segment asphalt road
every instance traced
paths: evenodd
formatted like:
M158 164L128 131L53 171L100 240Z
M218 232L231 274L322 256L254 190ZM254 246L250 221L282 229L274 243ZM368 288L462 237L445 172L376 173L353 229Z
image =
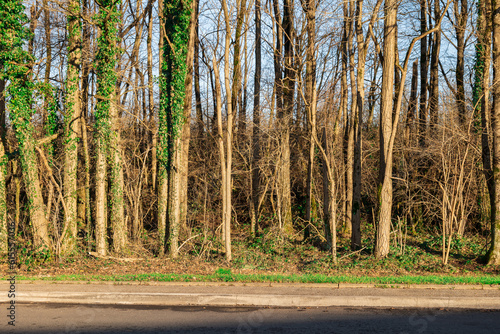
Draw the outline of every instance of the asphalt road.
M52 304L17 304L15 327L7 325L8 318L2 317L4 323L0 325L0 333L70 333L74 334L81 333L97 334L139 333L149 334L156 333L283 333L289 334L300 333L397 333L401 334L406 333L499 333L500 325L500 311L477 311L434 309L418 309L332 308L269 308L185 307L119 306Z

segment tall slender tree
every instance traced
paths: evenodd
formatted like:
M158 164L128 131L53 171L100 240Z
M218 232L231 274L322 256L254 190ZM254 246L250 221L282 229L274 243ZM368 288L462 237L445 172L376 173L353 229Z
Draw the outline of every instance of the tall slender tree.
M66 85L66 112L64 116L65 124L65 154L64 177L64 194L66 206L65 215L65 231L63 249L66 252L70 253L75 250L76 246L77 230L77 176L78 154L78 140L81 129L80 123L81 115L81 99L80 84L82 28L80 18L81 7L78 0L71 0L68 5L67 27L68 31L68 59Z
M180 225L187 228L188 194L189 152L191 137L191 116L192 102L194 59L194 45L196 37L196 25L198 12L196 8L198 0L191 0L191 5L188 42L187 48L188 48L186 57L187 71L184 84L185 90L183 109L184 120L182 130L180 157L180 193L179 199L180 203Z
M425 146L426 133L427 129L427 97L428 91L427 92L428 79L427 81L429 62L428 58L427 43L427 37L425 37L420 40L420 91L419 114L419 143L421 147ZM420 0L420 31L422 35L427 29L427 20L428 0Z
M301 0L303 10L306 16L307 45L306 48L306 69L304 103L306 109L308 128L309 151L308 160L306 188L306 221L307 225L305 231L305 238L309 237L310 226L313 222L312 210L313 196L313 173L315 157L316 119L316 103L314 96L316 89L316 57L315 53L316 25L316 9L318 4L316 0Z
M5 94L7 100L10 119L19 144L20 157L27 197L28 197L30 218L33 229L33 244L35 248L45 247L46 248L51 246L48 230L48 222L45 215L45 206L42 195L35 150L34 127L32 123L32 117L36 111L32 108L33 102L33 93L34 85L31 75L33 59L31 55L23 49L24 42L31 38L31 32L23 26L28 22L22 2L17 0L8 0L0 2L0 16L2 20L0 27L0 57L1 79L9 81Z
M260 100L261 78L262 65L261 62L262 43L261 36L261 4L260 0L255 0L255 65L254 88L253 122L253 144L252 165L253 169L252 174L252 185L251 232L252 236L255 236L258 228L260 204L261 188L260 158L261 134L261 111Z
M500 2L491 1L492 29L492 37L493 43L492 47L493 63L493 82L494 84L492 89L493 105L491 119L492 123L491 130L493 142L492 153L493 184L494 204L491 209L491 245L488 254L488 264L496 265L500 265L500 84L498 83L500 79Z
M454 25L456 34L457 46L456 80L456 102L458 109L458 118L461 125L464 126L466 119L466 111L465 88L464 76L465 72L465 37L469 11L468 4L468 0L454 0L453 4L453 8L455 20L455 24Z
M112 124L112 119L116 120L117 113L116 98L116 84L117 80L116 67L118 48L118 27L120 19L120 14L117 7L117 2L113 0L102 0L99 5L99 12L97 18L97 24L99 31L95 69L97 82L97 101L94 112L96 133L96 149L97 153L96 164L96 250L101 255L105 255L107 250L106 232L107 228L107 198L106 194L107 178L106 171L108 165L106 159L111 165L111 221L113 232L113 243L115 251L121 251L125 243L124 234L126 232L122 213L123 209L123 181L120 177L121 164L118 155L116 143L119 139L116 129Z
M363 0L356 1L356 9L354 17L354 27L357 45L358 59L356 70L356 80L353 84L353 104L355 107L354 114L352 118L353 136L353 144L354 148L353 153L353 172L352 176L353 180L352 207L352 225L351 248L354 250L361 248L361 171L362 151L361 153L362 139L361 132L362 128L363 110L365 102L365 89L364 85L365 73L366 59L370 42L370 32L378 16L378 13L382 4L382 0L378 0L375 5L371 14L368 29L365 37L363 30Z
M164 253L166 248L170 256L176 257L178 253L178 239L180 219L180 156L179 152L181 147L182 130L185 119L184 112L185 84L187 73L187 61L189 37L189 27L191 19L192 0L180 0L170 1L164 0L163 5L163 18L161 29L165 31L162 54L163 53L160 81L159 142L158 152L160 164L159 172L158 207L158 229L160 237L160 253Z
M293 21L294 15L294 10L293 1L289 0L284 0L283 11L283 20L281 25L279 22L279 5L275 9L275 17L277 28L277 39L276 43L277 61L279 61L279 74L275 68L276 84L276 108L278 117L280 161L277 167L278 187L278 195L281 208L279 215L281 220L281 225L284 232L289 234L293 231L291 205L291 188L290 171L291 167L290 154L290 127L293 111L295 90L296 72L294 63L295 55L295 33ZM284 57L284 78L283 75L283 55ZM284 45L284 55L282 50Z
M230 77L231 78L229 65L230 53L229 49L231 41L231 31L230 10L226 0L222 0L222 5L223 9L225 26L224 51L224 83L226 91L227 105L227 124L225 134L225 159L221 159L221 166L225 171L225 176L221 185L224 189L223 194L224 209L222 223L223 221L225 257L228 262L232 260L231 239L232 196L232 157L233 135L233 128L234 112L232 109ZM219 137L222 137L222 123L221 113L218 111L218 121Z
M429 97L429 104L430 126L432 132L435 133L438 124L439 102L439 56L441 44L441 31L437 30L433 35L432 42L432 48L430 68ZM436 23L441 15L439 1L434 1L434 19Z
M391 219L392 199L392 150L390 146L390 138L393 131L393 102L394 80L395 57L396 33L398 0L386 0L384 6L384 26L383 67L381 95L380 120L380 161L379 159L380 177L378 187L378 202L379 208L377 234L375 252L375 256L378 258L386 257L389 252L389 246Z

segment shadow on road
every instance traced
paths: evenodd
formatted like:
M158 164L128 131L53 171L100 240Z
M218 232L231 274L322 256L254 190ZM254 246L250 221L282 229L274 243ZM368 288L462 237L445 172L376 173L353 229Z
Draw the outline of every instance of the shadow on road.
M500 327L500 311L473 311L434 309L387 309L345 308L277 308L174 307L78 305L42 305L26 304L18 306L16 316L16 326L2 325L0 332L19 333L36 333L47 334L62 333L115 334L122 333L249 333L283 333L287 334L300 333L431 333L496 333Z

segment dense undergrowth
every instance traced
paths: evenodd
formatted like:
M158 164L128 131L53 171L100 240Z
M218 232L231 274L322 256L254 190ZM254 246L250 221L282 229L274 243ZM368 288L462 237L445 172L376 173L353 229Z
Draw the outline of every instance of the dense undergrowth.
M444 265L442 261L442 239L438 236L430 237L428 232L408 232L404 238L393 237L390 255L383 259L376 259L373 255L373 236L366 234L362 244L367 246L355 252L350 250L350 238L339 233L337 263L333 261L325 242L318 234L307 240L285 238L278 230L265 230L253 240L235 232L233 243L233 260L230 264L225 261L222 244L217 236L203 236L201 231L186 238L179 257L175 259L155 256L149 248L156 240L142 239L142 246L129 246L128 254L112 255L98 259L91 254L81 252L65 258L57 258L50 252L32 252L23 247L18 247L18 274L20 278L35 279L80 280L147 281L288 282L397 284L500 284L500 268L496 266L486 266L481 260L487 246L487 238L478 233L455 237L452 242L448 264ZM6 258L2 263L6 269Z

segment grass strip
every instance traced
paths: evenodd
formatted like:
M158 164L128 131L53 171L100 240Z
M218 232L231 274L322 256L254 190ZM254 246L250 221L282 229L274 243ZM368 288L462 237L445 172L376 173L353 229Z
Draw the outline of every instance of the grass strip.
M143 282L238 282L247 283L251 282L276 283L340 283L363 284L438 284L442 285L451 284L459 285L466 284L500 285L500 276L496 275L472 276L439 276L435 275L421 276L383 276L379 277L363 276L349 276L345 275L335 276L330 276L318 274L291 275L269 274L234 274L225 269L224 270L218 269L215 274L204 275L190 274L163 274L159 273L137 274L113 275L60 275L49 277L37 277L17 276L17 280L39 280L62 281L103 281L130 282L134 281Z

